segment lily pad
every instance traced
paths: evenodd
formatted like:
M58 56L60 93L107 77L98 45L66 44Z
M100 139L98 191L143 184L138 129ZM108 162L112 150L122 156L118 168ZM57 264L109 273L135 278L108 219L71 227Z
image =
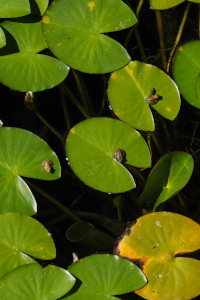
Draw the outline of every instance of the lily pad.
M132 263L117 256L105 254L98 255L93 255L82 259L71 266L68 271L77 278L77 286L75 285L74 289L71 291L69 296L62 299L73 300L81 300L85 299L90 300L105 300L109 299L113 300L120 299L117 297L112 296L115 295L120 295L126 293L131 292L142 287L146 284L146 279L143 273L137 266Z
M149 282L143 288L136 291L137 294L145 299L154 300L168 299L172 300L183 299L188 300L200 295L200 261L180 256L200 249L200 225L187 217L173 213L163 212L157 212L142 216L134 222L124 233L116 246L114 253L140 265Z
M4 32L0 26L0 48L4 47L6 44L6 40Z
M162 10L171 8L172 7L176 6L185 1L186 0L165 0L159 1L161 0L150 0L150 5L152 9Z
M150 104L148 104L147 99L150 95L152 89L155 89L155 93L159 95L158 102L151 106L162 116L170 120L174 120L180 109L180 95L176 85L171 78L158 68L154 66L136 61L132 61L127 66L120 70L113 72L110 78L108 86L108 96L110 104L116 116L133 127L140 130L151 131L155 130L154 119L150 108Z
M27 216L16 213L9 213L5 214L0 214L0 278L2 277L11 270L21 265L33 263L37 262L27 255L44 260L48 260L52 259L56 256L54 243L50 235L46 229L37 221ZM3 299L9 299L7 298L0 298Z
M79 246L94 250L95 249L102 249L105 251L112 251L113 245L115 241L114 238L109 235L105 233L100 231L92 225L86 222L78 222L69 227L66 233L66 237L69 241L74 242Z
M198 84L196 81L200 71L200 59L199 55L200 47L200 41L194 41L184 45L180 47L176 53L173 66L173 73L174 79L182 95L187 102L195 107L200 108L200 99L198 98L199 88Z
M92 1L84 0L78 0L74 1L68 0L55 0L49 7L44 16L42 21L43 33L50 50L60 59L73 68L88 73L106 73L120 68L127 64L131 59L126 50L117 42L102 33L117 31L130 27L136 24L137 20L134 14L126 4L120 0L114 0L110 1L104 0L96 0Z
M194 86L196 97L196 98L200 99L200 73L199 73L196 78L195 83L195 88Z
M0 283L1 287L0 292L0 298L10 300L28 300L26 299L35 300L55 300L61 297L70 290L76 281L74 277L65 270L60 268L53 265L48 266L43 269L37 264L27 264L19 267L13 270L8 273L1 279Z
M173 152L166 155L159 160L151 172L147 181L146 186L144 191L138 199L138 203L141 204L147 203L152 201L156 201L155 205L153 210L155 211L156 207L161 203L172 197L173 195L179 191L186 185L190 178L192 174L194 166L194 162L192 156L187 153L181 152Z
M0 129L0 208L0 212L17 212L28 215L36 214L36 202L28 186L20 176L45 180L54 180L60 178L61 174L61 170L59 161L56 155L48 145L44 141L34 134L25 130L14 128L8 128L4 127ZM45 171L41 166L44 160L49 160L53 162L52 172Z
M31 10L30 9L30 5L29 0L1 0L0 18L15 18L24 16L30 14Z
M180 4L181 3L185 2L185 0L150 0L150 5L152 9L162 10L171 8ZM188 1L196 3L200 3L200 0L188 0Z
M42 33L40 20L38 18L28 17L25 18L21 18L16 21L7 21L1 24L6 36L7 43L5 47L0 50L0 82L11 88L22 92L33 91L42 91L46 89L49 89L57 85L65 79L69 71L69 67L64 63L57 59L49 56L37 53L48 47L44 39Z
M31 14L41 16L44 14L48 6L49 2L49 0L29 0L31 5Z
M125 151L124 163L137 167L149 167L151 163L150 155L148 147L142 136L129 125L117 120L108 118L95 118L93 119L85 120L72 128L67 136L66 148L68 160L72 169L81 180L93 188L104 192L113 193L118 193L127 191L135 188L135 182L132 176L122 163L118 162L114 157L114 152L118 149Z

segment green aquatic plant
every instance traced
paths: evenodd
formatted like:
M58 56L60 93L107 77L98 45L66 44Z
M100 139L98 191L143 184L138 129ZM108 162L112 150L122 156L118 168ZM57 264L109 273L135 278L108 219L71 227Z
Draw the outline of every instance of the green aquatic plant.
M146 299L191 299L199 295L199 260L183 257L199 249L199 225L192 220L198 220L200 208L198 197L198 183L189 180L199 163L199 139L194 137L199 123L194 116L199 115L200 101L200 82L199 41L179 44L184 25L191 7L200 6L200 1L190 1L184 4L182 0L150 0L148 15L152 8L156 13L162 59L158 64L145 54L140 29L142 25L140 12L145 1L97 0L56 0L52 1L42 0L3 0L0 9L0 81L6 90L18 91L28 109L27 118L21 112L19 116L24 122L23 129L13 127L6 119L4 114L0 115L0 292L0 299L31 299L52 300L61 299L80 300L86 297L90 300L121 299L125 293L133 292ZM164 36L160 11L175 7L181 3L186 7L174 45L168 55L164 46ZM187 117L194 126L184 137L192 139L189 146L182 145L176 134L177 124L184 110L184 124ZM38 117L44 125L44 130L36 135L25 127L28 117ZM44 262L57 258L62 267L52 265L44 266ZM73 253L73 261L67 257L66 252L71 252L80 251L81 260ZM50 92L56 103L56 108L51 115ZM53 134L50 141L45 142L45 133L48 129ZM56 257L56 240L62 245ZM125 223L137 219L123 232ZM55 226L53 237L41 223L49 230ZM100 78L102 87L97 89L96 82ZM109 253L93 255L97 250ZM68 239L63 241L63 227ZM187 101L181 107L181 96ZM194 152L192 148L194 140L197 144ZM65 124L59 122L64 114ZM46 100L45 110L40 106ZM61 151L54 150L58 144ZM131 299L138 297L131 293ZM179 136L183 134L179 126ZM109 107L106 112L106 99ZM196 198L192 199L194 189ZM100 96L101 104L96 101ZM173 280L178 283L174 288ZM135 50L138 46L140 55ZM34 132L34 123L31 128ZM191 202L195 209L190 207Z

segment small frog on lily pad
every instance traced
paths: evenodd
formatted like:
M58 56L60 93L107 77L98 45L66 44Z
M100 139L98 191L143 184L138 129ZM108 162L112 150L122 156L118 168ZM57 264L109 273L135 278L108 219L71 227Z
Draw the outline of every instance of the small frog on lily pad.
M51 173L53 164L53 162L49 160L44 160L42 163L41 168L42 166L42 170L43 168L46 172Z
M114 155L113 155L116 160L121 163L122 163L126 155L125 151L121 149L117 149L116 151L115 149Z
M157 103L160 98L160 95L157 95L156 92L155 88L152 88L150 92L150 94L147 98L147 103L151 105L153 105Z

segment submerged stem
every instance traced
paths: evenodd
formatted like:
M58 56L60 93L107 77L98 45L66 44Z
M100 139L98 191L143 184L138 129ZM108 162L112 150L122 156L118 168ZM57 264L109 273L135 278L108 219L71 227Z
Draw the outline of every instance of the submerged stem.
M50 125L44 117L36 110L34 110L37 116L46 126L48 128L61 140L64 146L65 146L65 140L61 134L51 125Z
M136 10L136 16L139 21L139 17L140 11L144 2L144 0L140 0Z
M107 82L106 78L104 74L102 74L102 78L104 86L104 89L102 102L100 110L98 114L99 115L101 115L102 114L105 107L106 99L106 88Z
M72 72L74 76L77 86L79 90L80 95L82 100L83 106L88 115L95 115L95 113L93 109L93 107L91 103L89 95L84 83L83 79L82 79L80 74L76 71L72 69Z
M59 90L60 96L63 109L65 117L65 119L68 130L69 131L71 127L70 124L70 119L66 103L63 91L60 89Z
M185 10L181 24L179 28L179 29L174 45L170 54L170 55L167 65L167 73L169 73L169 69L172 58L178 44L180 40L184 27L189 11L191 4L191 2L188 2Z
M155 10L156 14L158 30L159 34L160 46L161 48L162 62L164 70L166 70L167 64L166 53L165 48L164 37L163 30L162 19L161 12L159 10Z
M69 210L69 209L59 202L54 198L45 192L40 188L36 186L32 183L30 182L26 179L25 178L26 183L30 186L36 191L43 196L48 200L65 212L67 215L75 221L78 222L82 222L82 220Z
M68 98L81 112L86 118L90 118L90 116L85 110L82 106L79 101L71 91L66 85L63 81L61 84L57 86Z
M142 42L140 38L139 31L138 33L138 29L136 26L135 31L135 35L139 48L144 62L147 62L147 60L145 52L143 47Z

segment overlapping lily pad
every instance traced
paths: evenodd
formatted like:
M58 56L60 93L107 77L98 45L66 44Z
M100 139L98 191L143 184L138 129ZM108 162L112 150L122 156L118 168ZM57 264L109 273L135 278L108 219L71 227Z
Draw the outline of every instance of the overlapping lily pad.
M4 33L1 27L0 28L0 48L4 47L6 44L5 34Z
M150 5L152 9L162 10L171 8L178 5L183 2L185 2L185 0L150 0ZM187 0L189 1L197 3L200 3L200 0Z
M102 33L117 31L128 28L136 24L137 20L134 14L126 4L120 0L106 1L108 0L96 0L92 1L84 0L78 0L74 1L68 0L55 0L50 6L43 17L42 24L44 37L51 51L60 59L73 68L88 73L104 73L113 71L122 67L130 61L130 57L125 49L117 42Z
M200 59L199 55L200 47L200 41L192 41L180 47L177 52L175 56L173 67L173 73L174 79L179 88L180 92L186 101L190 104L200 109L200 101L199 96L200 90L198 78L200 70Z
M139 130L152 131L155 129L154 121L150 106L147 102L147 99L152 89L155 89L155 93L159 95L158 102L151 106L161 115L170 120L174 120L178 113L180 108L180 96L176 85L171 78L158 68L154 66L136 61L132 61L127 66L120 70L113 72L110 78L108 86L108 95L110 104L114 112L118 118Z
M1 0L0 18L15 18L24 16L30 14L31 11L30 6L29 0Z
M0 298L10 300L28 300L26 299L35 300L55 300L61 297L69 291L75 283L76 279L64 269L51 265L43 269L37 264L29 264L17 268L6 274L1 280Z
M33 257L45 260L49 260L55 258L55 246L53 241L50 235L46 229L37 221L27 216L16 213L8 213L6 214L0 214L0 278L2 277L11 270L21 265L27 264L31 264L36 263L29 255ZM0 298L3 299L9 299L7 298Z
M48 6L49 2L49 0L29 0L31 4L31 14L42 16L45 12Z
M166 155L159 160L151 172L147 181L146 186L144 191L138 199L138 203L141 204L147 203L152 201L156 201L154 207L154 211L158 205L171 197L185 186L189 180L193 171L194 166L194 162L192 156L187 153L181 152L173 152Z
M132 176L125 167L125 165L117 161L114 157L114 152L118 149L124 150L126 155L125 158L124 163L137 167L149 167L151 163L150 155L148 147L142 136L129 125L117 120L108 118L95 118L93 119L85 120L72 128L67 136L66 148L68 160L72 169L75 173L83 182L96 189L105 192L118 193L130 190L135 187L135 182Z
M172 300L183 299L188 300L200 295L200 261L182 256L183 255L200 249L200 225L187 217L173 213L163 212L158 212L145 215L136 220L123 234L121 239L115 249L115 253L136 263L139 264L147 278L148 282L143 288L136 291L137 294L145 299L154 300L168 299Z
M7 43L5 47L0 50L0 82L11 88L22 92L33 91L42 91L46 89L49 89L57 85L65 79L69 71L69 67L64 63L55 58L38 53L48 47L44 39L42 33L40 19L27 17L17 19L17 21L7 21L1 24L5 34Z
M14 18L21 17L27 15L31 13L35 15L43 15L48 5L49 1L50 0L1 0L0 18Z
M119 295L133 291L142 287L146 284L146 279L143 273L137 266L132 263L117 256L104 254L100 255L93 255L82 259L71 266L68 271L77 278L77 286L75 285L69 296L62 299L71 300L81 300L85 299L90 300L105 300L110 299L115 300L120 299L115 295Z
M0 212L18 212L29 215L35 214L37 209L34 197L27 185L21 177L21 176L46 180L54 180L60 178L61 174L60 164L56 155L48 145L44 141L34 134L25 130L14 128L6 128L4 127L0 129ZM45 171L41 166L44 160L49 160L53 162L52 172Z

